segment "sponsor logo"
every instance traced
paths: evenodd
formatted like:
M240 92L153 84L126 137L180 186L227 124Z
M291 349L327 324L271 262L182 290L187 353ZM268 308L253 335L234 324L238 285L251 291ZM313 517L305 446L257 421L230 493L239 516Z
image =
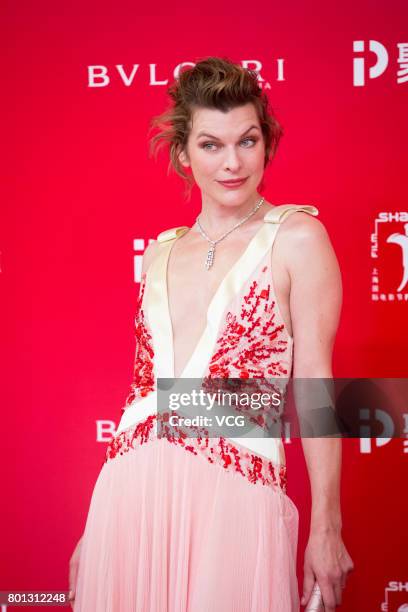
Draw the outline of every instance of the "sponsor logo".
M183 69L193 67L195 63L187 61L177 64L170 72L165 68L153 63L146 65L134 64L130 64L126 67L122 64L117 64L113 66L101 65L87 65L87 86L90 88L104 88L118 83L126 87L131 87L140 82L152 87L169 86L169 79L177 79L180 73ZM257 59L251 60L242 60L241 65L245 68L253 70L257 73L259 85L262 89L271 89L271 85L270 80L265 79L261 71L263 71L263 65L261 61ZM285 81L284 72L284 58L276 58L275 63L275 72L274 81Z
M366 81L375 79L385 74L390 64L390 54L387 49L381 42L374 40L365 41L363 40L356 40L352 42L354 55L353 62L353 86L358 87L366 86ZM408 82L408 42L401 42L396 45L398 51L395 58L394 49L392 53L392 69L396 71L396 80L397 84Z
M133 259L134 283L140 283L141 279L142 267L143 254L146 246L145 239L141 238L135 238L133 241L133 245L134 255ZM150 239L148 243L153 242L153 239Z

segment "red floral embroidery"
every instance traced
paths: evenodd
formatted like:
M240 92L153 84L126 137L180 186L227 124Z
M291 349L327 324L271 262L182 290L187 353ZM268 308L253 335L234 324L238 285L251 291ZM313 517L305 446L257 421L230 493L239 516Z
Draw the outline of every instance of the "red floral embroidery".
M135 329L136 348L133 372L133 379L131 385L131 389L126 399L124 410L137 398L142 398L149 394L155 388L154 367L153 360L154 352L152 346L152 338L147 328L142 305L145 288L146 278L145 273L142 277L139 294L136 304L136 312L134 321Z
M226 324L217 341L217 348L210 361L207 372L207 377L230 378L263 378L283 376L290 376L290 359L284 360L289 349L285 325L276 323L276 304L275 300L269 301L270 293L270 286L264 277L259 281L253 280L247 293L243 297L240 315L236 315L229 311L226 316ZM269 269L266 265L260 270L264 274Z
M220 377L233 385L245 380L245 392L259 391L259 387L268 386L264 379L290 376L291 358L285 326L276 321L276 302L270 299L271 286L264 277L253 281L243 299L239 315L227 312L225 325L217 341L216 349L209 363L202 387L208 392ZM166 414L153 414L141 422L130 427L111 439L106 452L105 463L151 440L157 439L157 418L164 421L161 439L203 458L212 464L217 464L227 471L239 473L251 483L278 488L286 492L286 466L274 464L266 458L254 454L243 445L233 444L225 437L208 437L208 432L202 431L195 437L189 437L180 430L176 436L166 424ZM136 398L146 396L154 387L152 338L146 326L142 307L145 279L142 280L135 322L137 345L132 389L126 401L127 406ZM260 271L263 275L269 269L265 264ZM265 416L259 416L259 424L263 426ZM232 391L230 385L227 390Z
M267 459L256 455L241 445L233 444L223 437L210 438L204 435L188 438L181 430L177 436L170 434L170 430L164 423L160 440L174 444L195 455L202 457L212 464L217 464L229 472L237 472L247 479L250 483L279 488L286 494L287 480L287 474L286 465L276 465ZM104 463L112 460L119 455L123 455L133 449L149 441L158 439L156 427L158 418L158 414L152 414L142 421L130 427L111 439L108 445ZM166 422L166 415L162 414L159 418Z

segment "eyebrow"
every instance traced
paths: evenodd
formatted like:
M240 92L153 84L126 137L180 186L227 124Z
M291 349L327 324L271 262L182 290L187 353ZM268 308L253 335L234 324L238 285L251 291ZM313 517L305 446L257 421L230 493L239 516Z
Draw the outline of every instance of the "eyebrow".
M219 138L213 135L203 132L199 132L198 136L197 134L197 139L202 136L215 139L215 140L219 140ZM255 125L251 125L241 136L241 137L248 133L251 130L255 128L255 129L259 130L259 127Z

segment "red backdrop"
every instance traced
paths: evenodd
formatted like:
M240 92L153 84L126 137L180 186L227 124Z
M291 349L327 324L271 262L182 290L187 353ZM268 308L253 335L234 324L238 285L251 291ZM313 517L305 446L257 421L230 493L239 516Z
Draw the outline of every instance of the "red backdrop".
M182 180L166 173L168 159L163 152L157 163L148 157L147 134L150 119L167 105L166 85L172 81L178 65L209 55L227 56L258 70L285 132L276 157L266 174L264 195L273 203L307 203L316 205L332 239L343 273L344 305L332 363L336 377L406 377L408 283L397 291L403 277L403 245L386 241L391 233L408 234L407 183L408 8L406 2L297 3L240 3L226 7L180 3L176 7L156 2L150 11L131 3L70 2L64 6L48 0L16 3L2 21L6 43L3 68L7 80L5 113L7 143L3 165L4 216L0 231L3 347L2 476L0 590L64 590L68 588L68 560L85 524L91 493L130 384L134 351L133 320L142 253L147 242L166 228L193 223L201 205L198 190L190 202L184 202ZM356 568L344 593L343 610L394 610L408 599L406 500L408 441L396 438L380 446L373 440L368 453L358 439L343 442L342 510L343 536ZM303 553L308 534L310 501L308 477L299 439L286 443L289 479L288 492L301 511L298 562L299 589L302 585Z

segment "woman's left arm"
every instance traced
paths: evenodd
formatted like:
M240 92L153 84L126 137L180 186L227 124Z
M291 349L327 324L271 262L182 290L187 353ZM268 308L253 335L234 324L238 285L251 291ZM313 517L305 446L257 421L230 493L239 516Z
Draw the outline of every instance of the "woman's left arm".
M304 214L294 215L286 245L288 249L287 266L290 278L290 307L294 344L293 378L332 378L332 359L333 347L339 322L342 303L342 283L339 265L328 234L323 224L317 218ZM332 612L341 602L342 591L349 571L353 570L353 563L341 537L342 522L340 502L341 438L302 438L302 444L310 480L312 499L310 533L304 559L304 576L302 604L308 602L315 580L318 582L323 598L326 612Z

